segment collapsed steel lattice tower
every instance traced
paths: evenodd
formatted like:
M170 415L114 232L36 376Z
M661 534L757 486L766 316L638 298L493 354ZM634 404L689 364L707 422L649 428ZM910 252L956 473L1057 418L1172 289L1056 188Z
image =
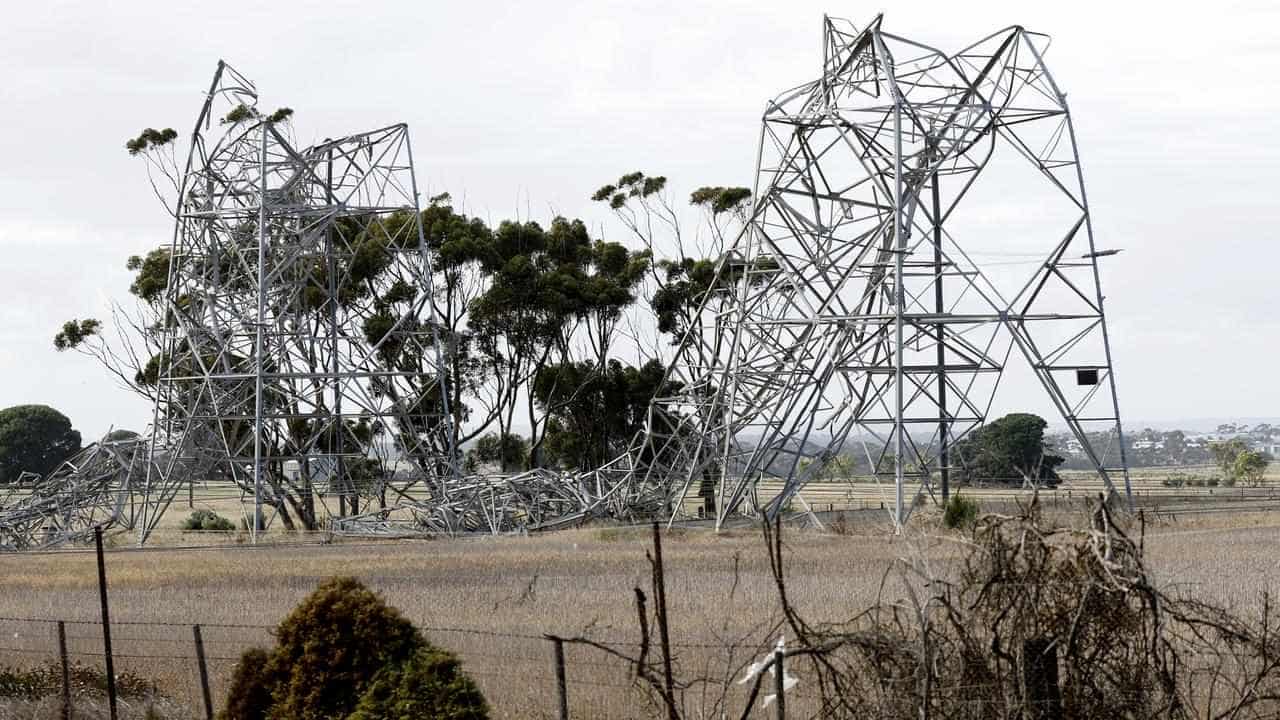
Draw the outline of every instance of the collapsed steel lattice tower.
M424 239L407 127L396 125L296 149L281 115L260 113L255 87L221 61L195 127L180 194L167 288L162 351L154 368L157 397L138 539L143 542L177 492L192 482L223 482L254 498L253 529L261 527L263 508L315 518L317 497L338 497L341 516L358 514L360 497L443 501L456 467L432 297L432 272ZM449 525L448 517L425 523Z
M656 401L643 447L648 482L671 481L675 506L697 486L701 496L715 496L717 521L740 510L779 511L845 447L861 445L870 472L894 486L893 519L902 524L913 502L903 492L933 492L963 460L948 451L986 418L996 386L1011 356L1023 358L1112 494L1118 477L1129 488L1098 270L1096 248L1067 100L1042 61L1049 38L1018 27L1000 31L952 55L884 31L879 17L860 32L844 21L824 19L822 76L769 102L763 118L753 215L719 266L717 290L708 296L668 372L674 394ZM769 478L782 492L762 503L755 490ZM977 201L987 185L1001 194Z

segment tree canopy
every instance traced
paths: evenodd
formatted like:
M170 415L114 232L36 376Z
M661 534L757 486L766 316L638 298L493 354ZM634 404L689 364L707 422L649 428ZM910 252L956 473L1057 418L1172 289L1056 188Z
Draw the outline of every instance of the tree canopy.
M538 403L550 416L543 462L569 468L588 468L602 465L622 453L633 436L643 428L650 402L659 392L665 376L665 368L661 362L652 360L637 369L612 359L602 368L588 361L570 362L540 367L533 382L533 393Z
M47 405L17 405L0 411L0 482L14 482L23 471L45 475L55 469L63 461L81 449L81 437L79 432L73 429L70 420L62 413Z
M1233 483L1239 482L1251 486L1260 485L1270 461L1269 457L1262 453L1251 450L1243 440L1236 438L1234 439L1210 443L1210 451L1226 478Z
M1044 441L1046 421L1037 415L1028 413L1013 413L986 424L955 445L953 451L960 459L963 465L961 476L968 481L1022 482L1026 480L1040 481L1057 479L1056 468L1064 462L1064 458L1048 451Z

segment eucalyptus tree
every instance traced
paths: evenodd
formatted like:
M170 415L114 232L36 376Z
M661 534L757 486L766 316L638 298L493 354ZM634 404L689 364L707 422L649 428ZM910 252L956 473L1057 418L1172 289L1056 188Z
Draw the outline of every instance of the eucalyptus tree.
M633 172L599 188L592 196L593 201L607 205L629 234L643 245L653 257L646 290L648 304L660 333L668 336L670 344L675 345L689 328L708 294L732 281L731 275L716 275L727 242L744 228L751 210L751 192L748 188L732 186L703 186L690 193L688 205L701 213L702 221L692 232L686 228L683 214L671 200L665 176L648 176L641 172ZM655 344L647 350L652 357L663 357L662 349Z
M619 321L625 308L636 302L634 290L648 270L650 257L647 251L632 251L621 245L592 239L583 221L555 217L545 231L537 222L502 222L480 258L480 267L490 278L489 288L472 302L469 319L478 344L501 389L499 435L511 434L516 408L524 400L530 436L530 465L535 465L547 430L547 418L557 403L582 391L582 382L567 370L580 353L573 342L582 333L597 372L602 371ZM559 389L546 396L554 399L550 405L540 403L532 385L537 381Z

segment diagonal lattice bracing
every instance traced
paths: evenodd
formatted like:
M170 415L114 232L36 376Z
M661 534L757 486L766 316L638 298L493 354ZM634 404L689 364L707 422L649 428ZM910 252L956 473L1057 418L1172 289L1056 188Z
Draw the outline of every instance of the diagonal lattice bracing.
M1014 26L951 55L884 31L879 18L860 32L844 21L824 20L823 75L770 101L762 122L755 208L749 224L719 265L720 290L707 297L669 372L673 394L654 403L648 436L641 443L646 483L671 483L673 500L693 491L713 498L717 519L760 505L755 492L762 479L781 480L781 493L763 503L765 512L777 512L837 454L859 445L872 474L895 486L894 520L904 522L910 505L903 489L932 492L962 460L948 450L985 419L1006 364L1024 359L1112 492L1116 477L1129 484L1122 451L1096 447L1097 433L1121 435L1090 221L1068 107L1042 60L1048 38ZM989 217L991 202L974 199L986 186L1015 190L1003 202L1016 212L1016 222Z
M431 267L423 236L407 128L397 125L297 149L285 124L259 111L252 83L221 63L197 124L183 186L170 262L163 349L155 368L158 396L152 454L160 459L146 478L140 536L144 540L180 487L192 482L227 482L255 499L257 518L263 508L313 524L324 496L338 498L337 515L360 514L362 500L384 508L405 498L443 500L455 464L432 304Z

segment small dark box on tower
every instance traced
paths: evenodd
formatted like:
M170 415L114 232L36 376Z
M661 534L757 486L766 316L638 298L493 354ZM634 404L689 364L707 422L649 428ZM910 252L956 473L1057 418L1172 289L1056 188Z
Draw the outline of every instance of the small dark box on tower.
M1098 384L1098 369L1076 369L1076 375L1077 385L1082 386L1092 386Z

